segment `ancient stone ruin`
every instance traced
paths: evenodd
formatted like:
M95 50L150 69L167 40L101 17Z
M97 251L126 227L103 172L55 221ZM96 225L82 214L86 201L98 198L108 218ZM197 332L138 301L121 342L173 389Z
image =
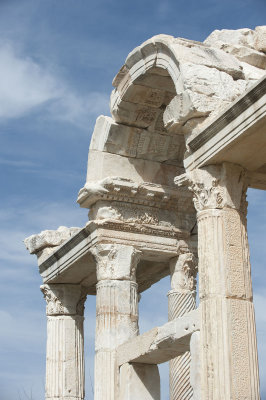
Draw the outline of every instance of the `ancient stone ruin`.
M171 400L256 400L260 399L257 350L246 219L247 215L246 188L266 189L266 27L257 27L254 31L250 29L214 31L203 43L165 35L159 35L149 39L131 52L113 82L110 106L112 117L98 116L89 148L87 182L79 192L78 201L81 207L89 209L89 220L85 227L45 231L26 239L25 243L30 253L36 254L43 283L41 289L47 304L47 339L46 400L84 400L83 312L86 295L96 295L95 400L160 400L159 364L169 360ZM168 323L140 335L138 327L138 295L168 274L171 278L168 295L169 305ZM200 305L196 306L196 285L198 275Z

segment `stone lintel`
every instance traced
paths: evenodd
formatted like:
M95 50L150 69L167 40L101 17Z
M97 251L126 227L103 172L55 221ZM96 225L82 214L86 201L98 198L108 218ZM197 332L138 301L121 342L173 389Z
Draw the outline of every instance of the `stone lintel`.
M255 189L266 190L266 167L264 173L248 171L247 173L247 177L246 178L248 186Z
M199 316L199 311L196 309L181 317L167 323L161 327L157 327L143 334L138 336L118 347L117 351L118 357L118 363L120 366L128 362L133 363L160 364L183 354L190 349L190 338L192 334L200 329Z
M88 289L88 294L96 294L95 286L97 282L96 275L96 265L95 260L92 254L92 248L98 244L105 243L132 246L143 253L137 273L137 280L140 292L145 290L162 278L169 274L169 260L178 255L178 244L184 243L194 249L197 245L194 236L190 236L190 232L145 224L124 223L117 221L104 220L100 221L91 221L74 236L63 244L51 255L43 262L39 266L40 272L44 282L48 284L55 283L80 283Z

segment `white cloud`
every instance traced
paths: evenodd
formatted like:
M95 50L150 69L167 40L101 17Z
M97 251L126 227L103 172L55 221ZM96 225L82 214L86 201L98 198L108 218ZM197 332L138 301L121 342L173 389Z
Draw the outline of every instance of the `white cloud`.
M5 119L22 116L34 108L48 101L59 97L61 92L59 87L54 78L41 67L31 59L26 57L22 57L16 54L11 43L0 43L0 57L1 61L0 66L0 118Z
M89 117L102 113L108 113L108 95L98 92L90 93L86 96L78 94L61 79L52 70L49 66L38 63L29 57L24 55L16 49L12 42L8 42L0 42L0 120L5 121L10 119L24 116L35 110L41 111L45 117L72 123L82 128L87 128Z

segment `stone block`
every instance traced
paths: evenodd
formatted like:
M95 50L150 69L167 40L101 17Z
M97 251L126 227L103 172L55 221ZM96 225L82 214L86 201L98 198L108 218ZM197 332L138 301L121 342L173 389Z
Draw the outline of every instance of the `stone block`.
M152 365L137 363L130 364L126 363L120 367L120 383L119 400L160 400L160 377L157 365Z
M90 146L90 150L102 151L121 155L129 157L136 157L137 153L137 148L139 141L140 137L141 129L136 128L128 126L121 124L117 124L112 118L102 115L97 118Z
M199 65L204 65L208 67L217 69L217 70L225 72L230 75L235 79L241 79L243 76L241 66L238 60L230 55L227 54L218 48L211 48L202 44L187 44L183 41L178 40L180 39L175 39L171 46L176 56L180 63L191 63Z
M113 91L110 98L110 104L111 114L113 118L116 122L124 124L133 126L139 128L148 128L153 122L156 118L160 112L160 109L150 106L131 102L122 100L118 91Z
M255 29L255 33L254 46L256 50L266 53L266 26L257 26Z
M242 28L244 29L233 30L225 29L219 30L215 30L205 39L204 43L210 46L217 47L221 48L221 45L225 43L235 45L246 46L254 49L254 31L248 28Z
M181 168L172 165L164 164L159 162L133 158L124 157L120 155L92 150L89 153L88 161L87 182L94 182L109 177L118 177L131 180L137 183L147 182L156 183L163 185L168 185L174 187L173 181L174 177L180 173Z
M79 232L80 228L72 227L73 228L68 228L64 226L60 226L57 230L45 230L38 234L32 235L24 240L25 245L31 254L35 254L48 247L57 247L59 246L69 239L74 235Z
M128 362L132 362L152 364L157 364L165 362L178 356L183 354L190 349L190 338L193 332L199 330L199 310L197 309L188 313L181 317L169 322L162 326L151 330L134 338L118 347L117 351L118 357L118 364L121 365Z
M121 155L127 157L132 157L162 162L171 159L180 160L180 165L182 165L181 159L184 153L184 139L149 131L145 129L141 129L116 123L112 118L103 116L97 118L90 146L90 152L91 150L106 152Z
M231 55L235 56L239 60L250 64L261 69L265 69L266 65L266 56L263 52L266 41L265 36L266 28L264 26L255 28L258 30L253 31L250 29L228 30L216 30L210 34L204 42L206 44L213 47L218 48Z
M243 69L244 76L246 81L253 81L251 84L255 81L261 79L265 74L265 70L261 69L249 64L246 62L241 62L241 65Z

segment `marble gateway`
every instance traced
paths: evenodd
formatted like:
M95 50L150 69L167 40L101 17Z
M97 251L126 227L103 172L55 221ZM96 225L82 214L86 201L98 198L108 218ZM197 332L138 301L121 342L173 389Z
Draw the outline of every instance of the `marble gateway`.
M100 115L96 122L89 150L86 183L80 191L77 200L81 207L89 209L89 222L82 228L60 228L56 231L47 230L24 240L30 253L36 254L43 283L41 290L46 301L47 327L46 400L84 400L84 344L83 340L84 306L87 295L96 295L96 324L94 400L160 400L159 364L169 360L171 400L260 400L256 335L247 232L247 187L266 190L266 26L260 26L255 29L215 30L203 43L165 35L154 36L133 50L114 79L110 103L111 117ZM168 323L140 335L138 325L138 305L141 293L168 274L171 279L168 295L169 304ZM196 286L197 278L200 302L196 306Z

